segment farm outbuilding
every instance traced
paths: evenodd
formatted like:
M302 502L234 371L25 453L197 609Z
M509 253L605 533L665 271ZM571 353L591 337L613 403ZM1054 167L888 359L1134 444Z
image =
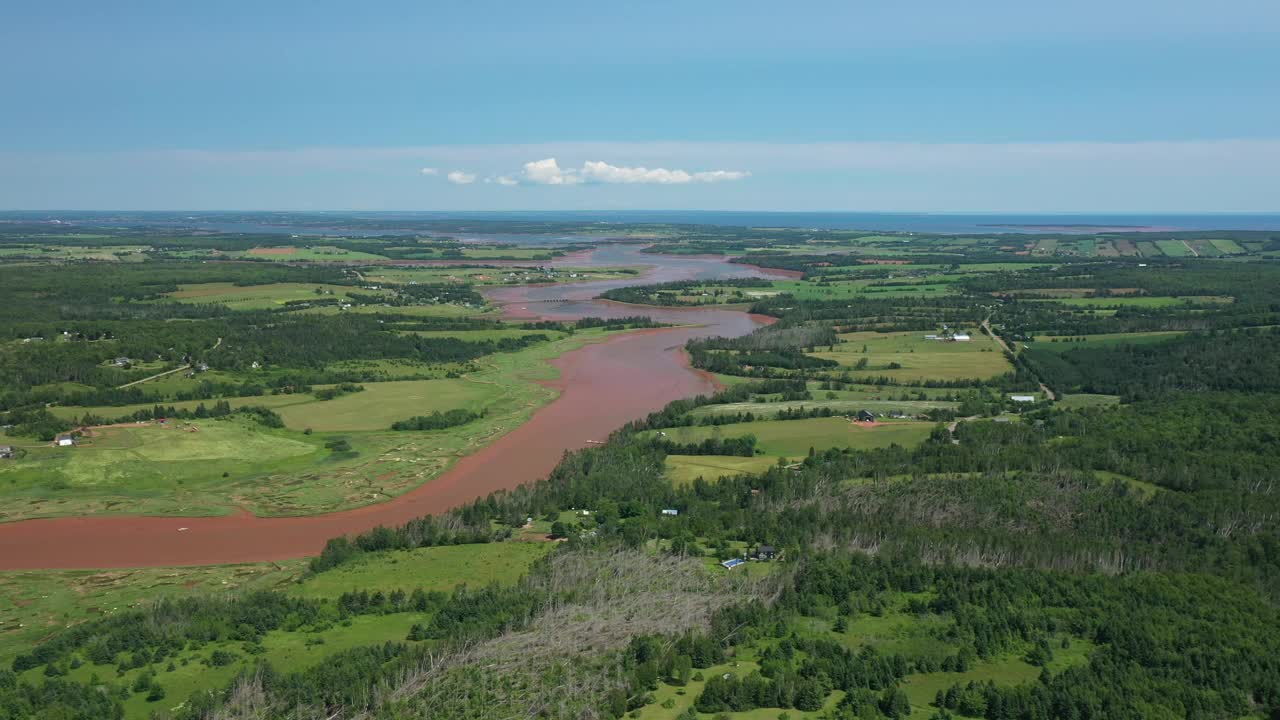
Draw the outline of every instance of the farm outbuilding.
M1010 398L1013 402L1025 403L1029 403L1036 402L1037 398L1033 395L1011 395Z
M0 445L0 459L9 459L13 457L15 453L14 448L10 445Z
M863 422L871 422L875 421L875 415L869 411L864 409L865 410L859 410L856 414L856 420Z
M57 446L64 447L74 446L76 443L76 438L72 435L59 435L55 440Z

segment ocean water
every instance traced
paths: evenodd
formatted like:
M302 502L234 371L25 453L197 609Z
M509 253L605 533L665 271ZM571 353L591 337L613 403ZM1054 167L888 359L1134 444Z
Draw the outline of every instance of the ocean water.
M235 233L276 233L312 236L353 234L368 235L394 235L424 232L415 223L447 221L504 221L599 223L601 236L608 236L611 225L646 223L882 231L959 234L1024 233L1082 233L1112 231L1280 230L1280 213L1144 214L1034 214L712 211L647 211L405 212L135 212L0 212L0 222L47 222L55 220L83 227L96 225L182 228ZM514 241L570 242L583 240L582 235L504 233L478 228L473 232L449 232L452 236Z

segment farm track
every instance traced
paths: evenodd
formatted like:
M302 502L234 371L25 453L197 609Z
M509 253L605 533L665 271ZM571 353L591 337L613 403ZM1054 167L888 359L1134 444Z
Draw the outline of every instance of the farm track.
M145 378L118 386L115 389L123 389L173 374L188 369L192 367L189 363L180 367L149 376ZM222 338L218 338L214 346L210 347L210 352L217 349L222 343Z

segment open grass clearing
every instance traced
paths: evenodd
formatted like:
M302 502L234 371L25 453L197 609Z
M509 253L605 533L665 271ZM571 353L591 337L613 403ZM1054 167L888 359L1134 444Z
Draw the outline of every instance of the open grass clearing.
M23 458L0 464L0 521L59 515L84 515L100 513L215 515L231 511L230 493L238 484L251 483L262 474L300 470L328 460L330 453L318 439L278 430L269 430L243 418L237 418L97 428L76 447L62 448L43 444L26 446Z
M909 421L885 423L873 426L851 422L841 417L829 417L781 421L776 420L735 423L717 426L678 427L664 429L668 441L681 444L696 443L715 437L731 438L750 434L757 438L757 451L766 456L779 457L794 457L806 455L811 447L817 449L849 447L859 449L885 448L893 444L912 446L925 440L932 430L934 423ZM659 431L650 431L651 436Z
M428 591L448 592L462 583L478 588L491 584L512 585L527 573L531 566L557 546L555 542L507 542L433 547L372 553L325 572L311 576L291 589L292 594L312 598L336 598L345 592L363 590L369 591L403 589L407 591L420 587Z
M204 283L179 286L179 290L166 296L177 302L203 304L218 304L236 310L253 310L279 308L292 301L300 302L338 299L343 301L351 291L367 295L386 294L379 291L372 291L354 287L337 285L304 283L275 283L260 285L242 286L231 283Z
M1120 397L1116 395L1078 393L1059 396L1057 400L1057 406L1062 408L1071 409L1114 406L1120 404Z
M365 390L344 395L332 400L284 405L277 410L289 428L302 430L309 427L317 431L340 432L388 430L393 422L438 411L461 408L479 411L500 400L500 389L494 385L462 379L442 379L363 383Z
M753 474L763 472L776 463L776 458L759 456L755 457L722 456L714 455L688 456L684 455L668 455L665 460L667 475L676 486L691 484L699 477L713 482L722 478L742 474Z
M866 359L866 368L849 373L855 378L885 378L904 383L934 379L939 380L989 379L1012 371L1012 367L991 338L972 329L968 342L948 342L924 339L926 332L858 332L841 334L834 350L814 352L813 356L837 361L844 368L855 368L861 360Z
M749 412L761 419L769 419L784 411L792 411L803 409L830 408L834 413L851 414L864 409L879 415L885 415L896 410L908 415L920 414L932 409L955 408L959 403L942 401L847 399L774 402L750 402L710 405L698 408L691 413L695 417L730 415Z

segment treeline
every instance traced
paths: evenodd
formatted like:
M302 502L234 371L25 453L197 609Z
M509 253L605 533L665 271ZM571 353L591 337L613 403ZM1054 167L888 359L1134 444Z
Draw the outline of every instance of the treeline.
M753 457L757 441L754 435L748 434L739 437L723 438L709 438L697 443L678 443L659 438L653 443L669 454L686 455L719 455Z
M444 411L435 411L428 415L422 416L416 416L407 420L397 421L392 424L391 429L399 431L424 431L445 429L465 424L484 417L485 411L477 412L461 408Z
M254 420L267 427L276 428L284 428L284 422L280 415L269 407L246 405L234 408L225 400L219 400L209 407L202 403L193 408L180 408L158 404L150 408L141 409L126 415L109 418L87 413L80 418L78 424L86 426L103 425L125 422L137 422L166 419L177 419L188 420L226 417L237 414L251 416Z
M1060 391L1113 394L1129 399L1150 398L1171 392L1215 390L1219 391L1280 392L1280 362L1275 362L1280 349L1280 328L1196 333L1153 344L1108 344L1104 346L1077 345L1065 350L1032 347L1019 354L1047 384Z

